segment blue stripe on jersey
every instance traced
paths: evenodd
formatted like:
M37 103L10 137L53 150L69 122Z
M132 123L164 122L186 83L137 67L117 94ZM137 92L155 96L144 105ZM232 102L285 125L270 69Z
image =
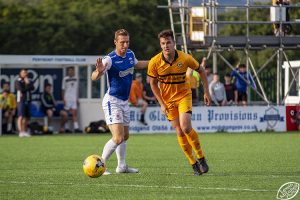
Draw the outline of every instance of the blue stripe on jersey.
M108 85L109 86L108 90L108 94L122 100L128 100L131 86L132 82L133 76L135 57L133 52L129 49L128 49L125 57L118 56L115 51L114 51L107 55L110 56L111 60L112 60L112 64L111 68L107 71Z

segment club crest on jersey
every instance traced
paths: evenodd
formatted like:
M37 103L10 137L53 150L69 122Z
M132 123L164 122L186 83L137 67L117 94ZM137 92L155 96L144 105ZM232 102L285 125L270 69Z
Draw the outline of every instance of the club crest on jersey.
M178 66L179 68L183 66L184 65L180 62L177 64L177 68Z

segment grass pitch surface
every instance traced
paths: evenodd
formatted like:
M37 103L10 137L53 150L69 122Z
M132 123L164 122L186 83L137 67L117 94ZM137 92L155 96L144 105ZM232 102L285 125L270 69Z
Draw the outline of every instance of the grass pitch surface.
M93 179L85 176L82 170L82 162L87 156L95 153L100 155L103 147L111 135L71 135L39 136L28 138L21 138L10 136L0 137L0 199L56 199L152 199L241 199L276 199L277 192L280 186L287 182L300 182L300 133L253 133L249 134L200 134L201 143L210 168L209 173L198 177L192 174L192 170L178 144L175 134L143 135L131 135L127 148L127 164L140 169L140 174L115 174L115 170L117 163L115 153L108 162L108 169L114 174ZM299 193L294 199L300 199Z

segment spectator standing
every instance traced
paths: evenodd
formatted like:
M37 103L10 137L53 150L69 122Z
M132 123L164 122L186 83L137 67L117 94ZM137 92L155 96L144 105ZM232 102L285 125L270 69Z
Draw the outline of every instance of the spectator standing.
M27 125L31 115L30 113L31 105L31 93L34 89L33 82L29 79L27 70L25 69L21 69L19 74L19 78L17 80L15 84L17 93L17 103L18 119L18 123L19 137L29 137L30 135L27 131Z
M227 101L227 105L231 105L236 104L237 106L238 102L238 94L235 84L231 83L232 79L230 75L231 74L226 74L224 77L225 83L224 85L226 93Z
M223 106L226 105L226 93L224 85L220 81L219 75L216 72L213 76L213 80L210 84L209 87L209 91L211 98L215 105L219 106Z
M8 82L4 82L2 86L2 94L0 97L1 106L2 110L2 117L5 119L6 123L6 128L5 132L8 133L12 133L14 128L15 128L14 119L16 112L17 103L16 102L15 96L14 94L10 92L10 86Z
M81 133L83 132L79 129L78 118L78 113L77 111L79 103L78 98L78 79L75 75L75 70L73 66L67 68L67 76L63 78L62 85L62 99L64 103L64 110L62 110L60 114L62 118L61 122L60 133L67 132L71 132L68 127L66 122L67 122L68 115L70 112L72 116L73 126L73 131L76 133Z
M235 85L237 89L238 93L238 104L241 105L247 105L247 97L248 99L247 92L248 84L250 84L253 89L256 89L256 85L250 72L248 72L245 64L239 64L237 69L232 71L231 74L231 76L235 78Z
M142 124L147 125L147 124L145 121L145 113L147 109L148 105L148 104L143 98L143 89L142 76L140 73L136 73L135 78L136 79L132 81L132 83L130 91L129 102L134 106L141 107L141 116L140 121Z
M156 98L153 93L151 89L150 83L150 79L148 75L146 79L146 84L144 84L143 98L145 99L149 106L150 105L156 105Z

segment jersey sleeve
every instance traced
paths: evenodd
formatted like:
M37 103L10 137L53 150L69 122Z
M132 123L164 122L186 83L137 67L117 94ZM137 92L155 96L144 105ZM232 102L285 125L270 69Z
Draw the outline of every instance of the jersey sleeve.
M195 59L190 55L188 55L187 58L187 63L188 67L194 70L198 70L200 66L198 61L195 60L197 59Z
M158 74L156 66L154 59L151 59L148 65L148 68L147 75L153 78L157 78L158 76Z
M131 51L133 55L134 59L134 64L135 66L138 62L138 60L135 55L133 51Z
M110 56L106 56L102 58L102 62L105 67L104 73L110 69L112 65L112 60Z

